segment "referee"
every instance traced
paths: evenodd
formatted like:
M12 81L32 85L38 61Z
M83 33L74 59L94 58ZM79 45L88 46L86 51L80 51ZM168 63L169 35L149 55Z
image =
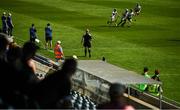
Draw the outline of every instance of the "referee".
M87 55L87 49L89 54L89 59L91 56L91 43L92 37L90 33L89 34L89 29L86 29L86 31L82 38L81 43L83 43L84 49L85 47L84 53L85 51L85 58Z

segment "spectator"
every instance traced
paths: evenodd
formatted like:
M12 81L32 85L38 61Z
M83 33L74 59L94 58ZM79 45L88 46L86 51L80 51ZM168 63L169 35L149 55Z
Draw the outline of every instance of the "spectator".
M147 78L151 78L148 74L148 70L150 70L146 67L144 67L144 70L143 75ZM140 84L139 87L140 90L143 91L147 90L147 84Z
M89 54L89 59L91 56L91 43L92 37L90 33L89 34L89 29L86 29L86 32L83 36L81 42L82 42L85 49L84 51L85 53L85 58L87 54L87 49Z
M10 65L17 69L19 68L20 58L21 60L22 54L22 47L21 49L18 45L14 44L11 44L7 53L7 60Z
M12 32L14 27L12 20L11 12L10 14L9 12L7 19L8 31L8 35L12 36Z
M54 49L55 58L56 62L57 62L61 61L61 63L63 59L64 61L64 54L62 48L61 44L60 46L61 42L62 41L57 41L57 42Z
M7 35L2 33L0 33L0 59L1 61L5 61L6 59L6 53L9 43L7 39L6 38Z
M74 75L77 68L77 63L75 59L73 58L69 58L71 59L66 59L64 63L63 64L62 69L57 71L52 74L51 74L48 76L37 85L33 92L31 92L33 97L39 102L42 108L56 108L57 103L62 99L65 97L70 95L70 91L72 87L72 76Z
M130 110L134 110L134 108L130 105L125 104L125 100L123 96L123 94L125 91L125 86L122 85L118 83L115 83L111 84L109 91L110 100L111 101L103 104L98 105L98 107L96 108L101 109L115 109Z
M36 35L37 31L34 24L33 23L30 29L29 28L30 36L30 41L34 43L36 38L37 38L37 33Z
M45 34L46 46L45 44L46 49L48 49L48 45L49 43L51 49L52 47L52 29L49 23L48 23L46 28L45 26Z
M9 47L9 44L13 42L13 41L12 37L8 36L7 34L1 33L0 34L0 60L3 61L1 60L6 61L7 61L7 56L6 58L7 51Z
M29 89L32 89L33 86L40 81L35 74L36 70L36 67L34 61L33 62L33 57L34 57L36 52L38 48L38 46L34 45L36 44L31 42L27 42L23 45L22 52L22 56L21 61L19 65L20 66L19 69L20 67L19 74L19 80L20 82L19 87L22 92L27 93L31 90Z
M5 95L7 91L13 88L12 87L11 85L13 81L13 77L14 78L12 74L10 73L13 73L13 69L10 66L7 61L7 54L9 46L9 44L12 42L9 42L13 40L10 40L10 36L7 35L3 33L0 33L0 66L1 70L0 75L0 85L1 89L0 93L2 93L4 90L5 92L4 91Z
M2 22L2 29L3 33L8 34L8 28L6 16L6 12L3 12L3 14L1 18Z

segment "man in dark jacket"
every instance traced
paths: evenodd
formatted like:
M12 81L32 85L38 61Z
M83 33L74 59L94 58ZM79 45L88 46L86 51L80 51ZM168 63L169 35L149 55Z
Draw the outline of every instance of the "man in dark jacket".
M87 54L87 49L89 53L89 59L91 56L91 43L92 37L90 33L89 34L89 29L86 29L86 32L83 36L81 42L82 42L85 49L84 51L85 53L85 57Z

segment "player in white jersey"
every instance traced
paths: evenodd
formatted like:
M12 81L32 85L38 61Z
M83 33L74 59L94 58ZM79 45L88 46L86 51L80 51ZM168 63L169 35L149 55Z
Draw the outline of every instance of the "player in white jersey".
M113 24L118 25L116 24L118 13L116 9L113 9L112 14L110 17L111 17L109 21L107 21L107 24L113 25L111 24L115 23Z
M134 9L134 13L135 15L139 15L141 11L141 7L139 3L137 3Z
M128 25L129 28L131 26L132 18L135 14L134 13L132 9L131 8L127 15Z

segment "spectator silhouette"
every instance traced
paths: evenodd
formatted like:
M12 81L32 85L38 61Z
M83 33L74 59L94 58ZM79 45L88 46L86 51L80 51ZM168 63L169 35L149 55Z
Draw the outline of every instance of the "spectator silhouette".
M134 108L132 106L125 104L125 100L123 96L123 94L125 91L125 86L122 85L118 83L115 83L111 84L109 91L110 101L111 102L107 102L103 104L98 105L98 107L96 108L101 109L115 109L130 110L134 110Z
M55 72L49 75L43 80L38 84L34 90L31 95L37 100L42 108L57 108L57 106L56 106L59 101L65 97L70 95L70 92L72 84L72 77L75 73L77 67L77 63L75 59L71 58L70 59L66 59L64 63L63 64L62 69Z
M39 47L34 43L29 41L27 42L23 45L22 52L22 56L19 66L20 70L19 68L18 76L19 76L17 81L19 82L19 89L22 91L20 92L28 93L33 86L34 88L34 85L40 81L35 74L36 69L35 64L33 60L33 56L34 57L37 50Z
M11 82L7 83L7 78L9 81L8 76L9 78L9 73L11 73L11 69L9 69L9 66L7 62L7 57L6 53L7 55L7 50L10 42L9 42L7 38L9 37L5 34L3 33L0 33L0 70L1 68L0 77L0 84L1 90L0 92L6 91L6 89L10 89L7 87L10 85L7 85Z
M6 61L6 54L8 46L10 42L8 40L8 36L6 34L0 33L0 60L2 61Z
M36 53L37 49L39 49L39 48L35 43L31 42L26 42L23 46L22 52L23 52L22 58L22 62L25 67L26 70L31 72L34 73L35 73L36 69L35 65L33 61L33 59Z
M9 49L7 53L7 61L9 64L10 65L15 68L18 69L19 69L19 66L18 66L20 62L20 60L22 56L22 48L17 45L12 43L9 47Z

